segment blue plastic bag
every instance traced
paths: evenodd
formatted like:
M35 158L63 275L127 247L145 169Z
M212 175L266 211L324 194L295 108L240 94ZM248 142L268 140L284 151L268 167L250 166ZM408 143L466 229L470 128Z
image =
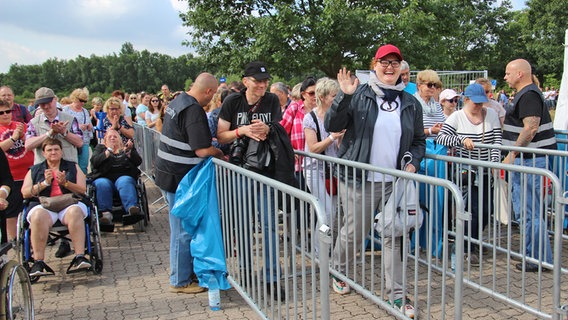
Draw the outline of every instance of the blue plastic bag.
M172 209L171 214L181 219L183 228L191 235L192 239L190 245L192 255L194 259L193 264L194 270L200 282L200 286L207 287L209 274L213 273L217 279L220 289L227 290L230 286L226 278L227 271L224 250L218 204L215 177L215 167L211 157L191 169L184 177L178 186L175 197L175 202Z

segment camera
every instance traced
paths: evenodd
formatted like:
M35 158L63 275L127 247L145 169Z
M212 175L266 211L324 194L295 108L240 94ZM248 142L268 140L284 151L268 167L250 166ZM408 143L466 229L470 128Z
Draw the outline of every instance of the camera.
M244 161L244 156L248 146L248 139L243 138L239 138L232 143L230 150L230 155L229 159L230 163L237 165L242 165Z

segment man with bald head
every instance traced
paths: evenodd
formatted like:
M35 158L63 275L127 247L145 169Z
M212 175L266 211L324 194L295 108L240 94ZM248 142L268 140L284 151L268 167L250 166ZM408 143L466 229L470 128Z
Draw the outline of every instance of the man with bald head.
M165 111L163 126L155 167L155 182L165 195L170 211L174 205L176 189L183 177L196 165L209 156L223 158L223 152L211 145L212 139L206 114L203 108L210 102L217 89L217 79L209 73L202 73L196 79L189 91L181 93L170 103ZM175 293L202 293L205 289L200 287L193 271L193 259L190 249L191 236L182 228L181 219L169 214L170 230L170 286L169 291Z
M550 115L544 103L544 99L541 90L533 83L531 67L527 60L520 59L512 61L507 65L504 78L511 88L517 91L515 98L507 110L503 130L503 145L556 150L557 146ZM515 218L519 223L523 218L525 223L525 231L521 234L525 237L525 253L527 257L535 259L540 262L552 263L552 252L545 225L542 220L543 213L540 204L542 193L540 177L533 175L526 175L521 183L521 177L519 173L514 173L512 180L512 199ZM510 151L503 162L509 164L523 165L528 167L547 168L547 161L543 155L524 152L520 154L515 151ZM516 265L517 270L532 272L538 272L538 265L528 261L524 266L520 263ZM521 202L521 194L525 196Z

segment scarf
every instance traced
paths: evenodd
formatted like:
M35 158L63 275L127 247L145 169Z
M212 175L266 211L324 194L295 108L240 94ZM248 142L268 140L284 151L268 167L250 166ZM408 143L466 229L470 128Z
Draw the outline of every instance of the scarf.
M369 79L368 83L377 96L385 100L390 103L396 100L396 98L401 96L403 90L404 90L405 86L400 77L399 78L394 86L385 84L380 81L374 72L370 72Z

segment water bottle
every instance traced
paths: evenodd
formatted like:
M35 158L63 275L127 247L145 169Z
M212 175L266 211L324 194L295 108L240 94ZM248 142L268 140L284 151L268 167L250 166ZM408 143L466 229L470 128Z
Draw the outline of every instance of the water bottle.
M217 280L213 273L212 272L209 276L208 285L208 296L210 309L213 311L217 311L221 309L219 284Z
M455 243L452 243L450 247L451 259L451 268L455 273L456 265L456 260L455 247Z

